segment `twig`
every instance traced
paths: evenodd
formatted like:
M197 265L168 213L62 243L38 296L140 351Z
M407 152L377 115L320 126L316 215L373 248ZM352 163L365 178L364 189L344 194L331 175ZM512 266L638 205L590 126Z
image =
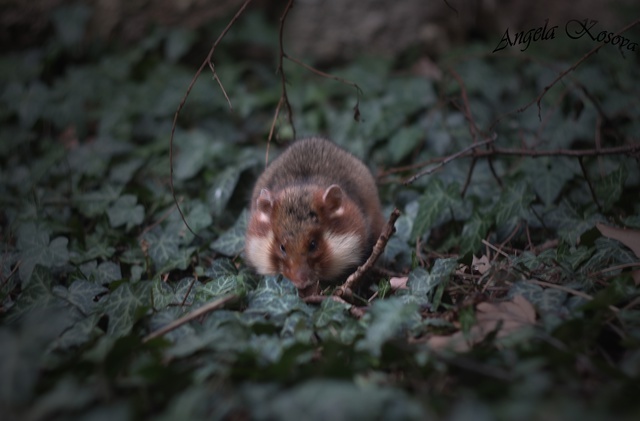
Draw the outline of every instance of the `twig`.
M597 207L599 212L603 214L603 210L599 202L596 194L584 164L582 157L577 157L581 170L586 181L593 200Z
M287 16L292 6L293 0L289 0L280 19L279 32L279 55L277 73L280 74L282 90L281 91L281 95L272 126L275 125L281 105L283 101L287 108L289 123L293 131L294 139L296 138L296 132L293 120L293 111L290 102L289 103L286 87L286 78L284 70L283 62L285 55L283 43L284 24ZM273 131L271 130L268 142L270 142Z
M343 285L342 285L333 292L337 297L350 296L353 287L362 277L375 263L384 250L390 238L395 231L395 223L400 215L400 212L396 207L391 214L388 221L374 246L371 254L365 263L357 268L355 272L349 276Z
M636 142L628 145L615 147L596 149L569 150L565 149L547 150L534 150L526 149L504 148L495 148L488 150L475 151L473 155L479 157L505 155L537 157L550 156L559 156L582 157L590 156L613 155L624 154L637 151L640 151L640 139Z
M607 272L624 269L627 268L636 267L640 267L640 262L636 262L632 263L628 263L609 267L601 270L597 272L593 273L593 275L601 275Z
M198 279L196 275L190 284L180 305L182 307L184 306L193 287Z
M177 208L183 221L191 233L198 237L198 236L189 225L186 220L175 193L173 178L174 169L173 166L173 142L179 114L185 105L188 97L203 70L210 62L217 46L230 29L247 7L251 0L245 0L245 1L238 11L224 29L212 46L205 59L200 66L189 84L184 96L182 98L174 115L170 137L170 148L169 152L170 166L170 187L171 193ZM216 76L217 81L221 85L220 81ZM225 91L224 95L227 97Z
M503 251L495 246L484 239L480 241L491 249L507 258L510 256Z
M590 301L594 299L591 295L568 287L534 279L530 279L527 281L540 286L543 286L560 290L586 299ZM620 309L612 305L608 305L609 309L615 313L619 313Z
M239 294L229 294L209 303L208 303L186 315L153 332L143 338L143 343L147 342L174 330L190 321L210 312L222 307L228 303L238 298Z
M450 162L458 158L467 154L471 151L480 147L491 143L495 141L495 137L481 142L475 143L454 154L449 156L444 159L437 165L426 170L424 170L414 175L403 182L404 186L412 183L419 178L425 175L429 175Z
M464 106L463 112L467 121L469 122L469 131L473 141L475 143L479 134L479 131L476 124L470 109L466 87L463 80L460 76L453 68L449 68L449 73L455 78L459 85L461 89L461 95L463 100Z

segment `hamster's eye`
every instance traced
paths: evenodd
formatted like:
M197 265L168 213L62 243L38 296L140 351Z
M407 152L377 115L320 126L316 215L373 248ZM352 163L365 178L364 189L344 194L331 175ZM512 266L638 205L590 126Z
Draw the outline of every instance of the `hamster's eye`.
M280 244L280 251L284 254L286 254L286 250L284 245L282 244Z
M308 247L309 252L313 252L316 251L317 247L317 242L315 240L311 240Z

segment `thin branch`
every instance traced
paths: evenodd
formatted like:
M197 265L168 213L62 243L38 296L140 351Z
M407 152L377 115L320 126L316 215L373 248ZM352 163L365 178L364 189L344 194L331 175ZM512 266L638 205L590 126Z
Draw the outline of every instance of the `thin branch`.
M578 160L581 170L586 181L591 195L593 200L597 207L599 212L603 214L603 210L599 202L596 194L590 179L588 175L587 169L585 168L584 163L582 157L578 157Z
M461 89L461 96L463 100L464 106L463 112L467 121L469 122L469 131L472 138L474 144L475 144L479 133L478 129L470 109L470 107L466 87L462 78L453 68L449 68L449 73L455 78L459 85Z
M181 100L175 113L172 124L170 139L170 148L169 152L170 166L170 188L172 196L183 221L191 233L198 237L198 236L189 225L186 220L175 193L173 178L174 169L173 166L173 142L179 114L186 104L187 99L195 84L204 69L210 62L216 48L221 41L252 0L246 0L238 11L224 29L212 46L204 61L202 63L196 72L189 85L185 94ZM221 84L218 78L217 80L219 84Z
M495 141L495 136L494 138L488 139L484 141L472 144L460 151L443 159L439 164L426 170L422 171L406 180L402 183L405 185L411 184L419 178L423 176L428 175L434 172L450 162L462 156L464 156L470 152L482 146L487 145Z
M547 282L533 279L526 280L537 285L551 288L563 291L571 294L577 296L584 298L590 301L594 299L591 295L568 287ZM609 309L615 313L619 313L620 309L612 305L608 305Z
M284 25L288 14L293 4L293 0L289 0L281 17L280 16L279 35L279 55L277 73L281 74L280 75L282 88L280 100L273 119L272 127L274 126L278 116L281 105L283 101L287 108L289 123L293 131L294 139L296 138L296 132L293 120L293 111L287 95L286 84L286 78L283 63L285 55L283 43L284 35ZM270 133L268 141L270 143L273 130Z
M239 297L237 294L230 294L220 298L217 300L210 302L161 328L151 333L143 338L143 344L147 342L174 330L192 320L196 319L201 316L220 308Z

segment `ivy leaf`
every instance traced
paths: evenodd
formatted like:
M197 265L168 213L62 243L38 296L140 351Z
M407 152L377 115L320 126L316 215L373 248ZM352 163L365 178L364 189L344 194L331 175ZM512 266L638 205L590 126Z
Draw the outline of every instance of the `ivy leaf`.
M133 227L141 224L144 219L144 207L141 205L137 205L137 197L133 195L127 194L118 198L106 211L110 224L114 229L126 224L126 231L129 231Z
M224 145L222 142L214 142L207 133L201 130L194 130L187 132L180 132L176 133L175 142L176 147L179 151L175 158L174 165L174 176L176 180L186 180L191 178L197 174L203 167L210 162L213 157L220 155Z
M52 293L52 277L48 268L40 265L36 265L31 274L29 283L23 286L23 290L18 299L15 305L11 310L10 320L15 320L26 314L30 313L40 308L46 308L61 300Z
M528 219L529 212L528 208L535 198L528 184L518 182L508 186L503 192L496 206L496 225L501 226L507 224L512 224L515 220L522 219Z
M448 209L460 200L459 187L457 183L452 183L445 187L443 183L440 179L434 178L425 188L425 192L419 200L419 207L413 228L412 235L413 238L423 235L429 229L447 217L445 213Z
M156 267L160 267L164 265L179 253L180 238L174 233L169 233L160 227L156 227L145 234L143 238L149 247L148 252Z
M483 215L478 212L474 212L470 218L465 222L460 239L460 254L463 255L476 252L482 245L482 240L485 239L488 231L491 226L492 222L489 215Z
M19 269L20 277L24 286L30 282L31 274L36 264L40 264L46 267L62 266L69 261L69 253L67 247L68 239L64 237L58 237L50 241L49 233L44 228L33 223L26 223L21 225L18 231L17 247L21 254L21 264Z
M248 223L249 212L245 208L232 228L226 232L213 242L211 243L210 248L226 256L236 256L241 253L244 248L245 234Z
M595 183L595 191L597 196L601 202L602 207L604 211L608 211L620 198L624 188L624 184L628 176L628 171L625 163L623 161L618 168L600 180Z
M417 311L418 307L417 303L408 303L400 297L392 297L388 299L375 301L367 314L370 321L364 338L357 342L356 349L368 352L378 358L381 354L383 344L407 331L411 324L419 322L420 317Z
M551 206L567 183L578 172L575 168L575 160L559 157L543 157L529 160L528 160L525 166L528 175L532 181L533 187L536 193L547 207Z
M268 276L262 279L255 290L248 295L249 303L248 307L244 313L248 315L258 315L262 317L267 317L274 322L278 321L283 322L288 314L296 310L309 311L298 295L297 288L289 281L280 277Z
M228 201L231 197L240 177L241 169L234 166L226 169L217 176L207 193L207 201L214 215L219 216L226 209Z
M412 295L418 298L426 299L428 297L432 297L432 306L435 310L439 307L442 294L447 284L452 273L457 266L457 261L454 257L447 259L437 259L430 273L427 273L425 269L421 268L417 268L410 273L407 284Z
M122 190L121 186L110 184L105 184L101 190L85 193L74 197L73 201L83 215L89 218L93 218L104 213L110 204L119 198Z
M53 288L53 292L59 297L64 299L76 307L85 315L91 315L96 309L99 302L96 298L100 295L108 292L107 288L95 283L82 279L78 279L71 284L68 289L63 286L59 285Z
M130 283L124 282L113 291L108 296L103 305L102 310L108 315L109 319L107 333L113 337L120 337L129 334L134 324L144 313L148 304L147 300L144 299L148 293L147 288L144 283L135 284L135 288Z
M568 202L565 201L545 215L545 222L549 227L556 228L560 236L564 241L573 246L577 245L579 238L587 231L593 229L598 222L606 222L605 218L599 214L593 214L584 216L577 212Z
M205 295L207 300L211 299L232 293L240 294L244 291L245 287L241 277L237 275L227 275L218 277L204 284L200 291Z

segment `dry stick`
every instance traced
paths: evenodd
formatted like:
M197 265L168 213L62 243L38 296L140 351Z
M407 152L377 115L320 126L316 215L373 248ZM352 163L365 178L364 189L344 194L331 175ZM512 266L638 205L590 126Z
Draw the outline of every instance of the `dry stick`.
M533 104L536 103L538 108L538 116L540 121L542 121L541 116L541 100L552 87L560 80L569 73L576 69L583 62L607 44L602 43L590 51L586 54L579 60L570 67L558 75L550 84L546 86L541 94L536 98L529 103L522 107L517 110L519 112L523 112ZM613 36L617 36L623 33L629 29L640 23L640 19L638 19L626 26L615 34Z
M241 7L221 33L212 46L204 61L203 62L196 72L189 85L185 94L181 100L174 115L170 138L170 149L169 153L170 163L170 189L176 206L183 221L191 233L198 236L192 229L187 222L175 194L173 178L173 174L174 170L173 165L173 142L179 114L184 107L187 99L197 80L206 66L209 65L216 47L220 42L247 7L251 0L246 0ZM214 71L214 76L221 86L220 80L217 77ZM227 97L225 91L224 95Z
M461 95L463 100L464 106L463 112L467 121L469 122L469 131L471 136L474 144L476 142L479 131L476 125L471 112L467 93L466 86L464 82L460 76L453 68L449 68L449 71L458 83L461 89Z
M515 148L494 148L490 150L482 151L475 151L473 155L480 157L500 155L540 157L549 156L559 156L580 157L593 156L614 155L623 154L640 151L640 140L633 139L634 143L628 145L615 147L596 149L569 150L565 149L547 150L513 149Z
M630 263L613 266L603 269L598 272L592 273L595 275L601 275L607 272L624 269L627 268L636 267L640 267L640 262L633 262L635 263Z
M533 279L529 279L528 282L539 285L560 290L586 299L590 301L594 299L592 296L586 293L567 287L547 282ZM616 313L620 312L620 309L612 305L608 305L609 309Z
M603 210L599 202L596 194L587 171L584 164L582 157L578 157L577 159L579 163L581 170L586 181L593 200L597 207L599 212L603 214Z
M475 144L455 154L453 157L458 159L458 155L465 156L481 157L505 155L506 156L525 156L534 157L557 156L582 157L591 156L617 155L631 153L636 151L640 151L640 140L633 139L633 143L628 145L615 147L577 150L558 149L554 150L538 150L495 147L489 150L471 150L483 145L484 143ZM428 170L427 173L431 173L443 165L441 162L451 160L452 156L432 158L424 162L403 167L396 168L385 171L382 175L386 175L410 170L422 167L436 163L440 164L436 167ZM418 178L420 175L414 177Z
M452 161L468 153L473 150L485 145L489 144L495 141L495 137L481 142L475 143L454 154L449 156L444 159L437 165L426 170L424 170L413 176L404 181L403 184L406 185L410 184L422 176L430 174Z
M344 284L334 291L334 295L341 297L348 295L352 288L375 263L385 248L390 238L395 231L395 223L400 215L400 212L396 207L391 214L388 221L378 239L373 249L371 254L365 263L357 268L355 272L348 277Z
M294 138L296 137L296 132L293 120L293 111L288 98L286 87L286 78L284 70L283 61L285 55L283 43L283 38L284 24L289 11L291 8L293 0L289 0L281 17L280 16L279 37L279 55L277 73L280 73L282 87L280 100L276 112L272 126L275 125L279 112L282 101L286 104L288 115L289 123L292 127ZM273 132L271 130L268 140L268 144L270 143Z
M270 129L268 137L266 153L265 154L265 168L268 164L269 160L269 155L271 140L274 132L275 126L283 101L282 95L278 102L274 115Z
M471 164L467 173L467 176L461 192L461 198L465 198L466 192L470 184L472 176L473 173L477 162L477 158L473 157Z
M231 301L239 298L238 294L230 294L220 298L217 300L210 302L161 328L151 333L142 339L144 343L170 332L192 320L197 318L212 311L222 307Z

